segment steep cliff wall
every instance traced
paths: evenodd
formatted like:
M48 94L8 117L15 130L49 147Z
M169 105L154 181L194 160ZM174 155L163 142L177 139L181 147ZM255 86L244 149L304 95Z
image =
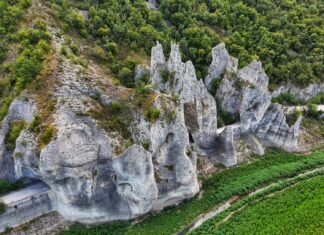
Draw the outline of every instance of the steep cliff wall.
M51 101L55 104L51 123L52 137L45 145L38 132L33 132L30 126L42 111L37 105L37 94L27 93L27 100L17 99L11 105L9 114L2 123L0 139L1 178L17 179L26 177L40 179L50 187L55 196L56 210L67 219L88 223L132 219L151 211L158 211L167 206L174 205L197 194L199 190L196 165L197 157L204 157L228 167L237 165L237 158L235 140L240 139L253 147L256 143L259 148L252 148L256 152L262 155L266 146L275 146L291 151L296 149L300 119L291 128L286 124L285 117L280 106L271 104L270 95L267 89L268 79L260 62L255 61L241 70L237 70L238 61L227 53L224 43L213 49L213 60L205 82L196 78L194 66L191 61L182 62L178 44L173 44L167 61L160 43L152 49L150 73L150 84L145 87L145 91L139 91L115 85L98 66L89 61L89 65L81 66L64 57L58 61L57 67L51 75L53 79ZM217 111L215 98L208 92L209 85L215 78L221 81L216 97L221 107L238 118L240 122L221 130L217 129ZM9 151L4 142L13 120L23 120L28 124L16 140L15 149ZM58 55L65 38L60 38L53 32L53 47ZM8 214L9 221L12 216Z

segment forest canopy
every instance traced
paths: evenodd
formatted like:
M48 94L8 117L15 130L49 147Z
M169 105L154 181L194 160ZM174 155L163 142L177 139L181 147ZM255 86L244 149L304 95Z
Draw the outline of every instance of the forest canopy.
M324 20L322 16L324 9L323 0L281 0L203 0L199 1L189 0L157 0L158 10L150 10L145 0L87 0L81 1L59 0L47 0L52 6L56 17L65 20L66 24L65 30L77 30L83 37L93 37L104 50L114 73L119 74L125 67L124 63L116 59L120 47L137 51L144 51L149 55L152 46L159 40L167 51L171 41L180 43L184 59L194 61L198 78L204 77L211 61L211 48L221 42L225 42L231 55L239 58L241 68L255 59L260 59L270 79L270 85L291 82L302 87L311 83L324 81ZM8 1L0 1L0 13L6 12L5 17L1 17L1 33L6 34L11 31L15 21L21 13L21 6L30 4L28 0L12 0ZM78 10L87 10L89 14L89 20L85 20ZM0 60L4 50L1 48Z

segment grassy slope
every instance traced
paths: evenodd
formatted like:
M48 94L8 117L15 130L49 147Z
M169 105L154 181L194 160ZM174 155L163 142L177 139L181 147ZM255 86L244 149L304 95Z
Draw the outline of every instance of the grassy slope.
M149 217L137 224L131 225L128 223L116 223L99 225L87 228L81 225L75 225L68 231L63 232L62 234L117 234L172 234L181 231L184 227L192 222L196 217L205 212L209 211L220 203L230 198L235 195L243 195L271 182L286 178L292 177L304 171L324 164L324 150L305 157L292 154L282 153L270 153L264 159L256 161L251 164L244 164L239 167L226 170L209 178L204 182L202 195L182 204L177 207L173 207L165 210L158 215Z
M323 175L303 182L287 190L270 197L267 197L261 201L255 202L250 206L236 213L235 215L225 222L218 226L213 226L213 224L209 222L208 226L203 226L193 234L256 234L256 230L258 234L301 234L305 235L310 234L324 234L324 212L322 206L324 198L324 177Z

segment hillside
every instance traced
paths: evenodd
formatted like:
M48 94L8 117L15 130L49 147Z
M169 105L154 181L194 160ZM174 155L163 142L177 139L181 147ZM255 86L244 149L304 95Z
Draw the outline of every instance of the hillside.
M137 1L0 0L0 29L2 33L0 60L0 231L9 231L8 227L18 227L11 232L20 232L19 226L32 221L31 230L39 228L45 235L57 232L95 234L115 230L114 234L149 234L160 229L162 234L189 232L190 226L202 215L232 197L244 198L244 193L251 193L266 184L284 181L287 185L322 174L324 139L323 22L321 1L264 1L257 3L250 1L180 1L176 0L152 1ZM126 222L107 224L98 227L68 226L75 222L86 224L106 223L118 220L136 222L135 226ZM229 189L218 180L223 174L234 183ZM44 224L52 219L59 222L48 227ZM174 210L179 210L179 217L169 217Z

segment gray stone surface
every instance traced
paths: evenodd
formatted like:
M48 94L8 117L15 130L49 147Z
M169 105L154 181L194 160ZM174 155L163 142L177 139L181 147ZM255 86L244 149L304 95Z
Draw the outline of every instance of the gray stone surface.
M56 209L55 201L55 197L53 193L48 186L42 183L39 183L32 186L26 188L17 192L12 193L2 197L0 199L6 206L6 210L4 214L0 214L0 232L2 232L8 227L15 227L19 225L30 221L52 211Z
M208 73L204 80L205 84L209 91L210 90L211 90L212 81L216 79L220 79L222 78L220 76L224 73L226 68L229 61L229 54L225 47L225 43L220 43L220 44L213 48L212 51L212 57L213 59L211 65L209 66Z
M277 97L282 94L285 93L290 93L294 95L297 99L307 100L319 94L320 93L324 93L324 83L320 84L313 83L315 84L311 84L304 88L300 88L295 86L291 84L284 85L277 88L271 93L272 97Z
M9 113L2 123L0 130L0 177L17 179L24 178L39 179L47 184L55 196L56 209L65 219L87 223L105 222L115 220L127 220L141 216L151 211L158 211L167 206L175 205L196 195L199 190L197 175L197 155L229 167L236 165L238 161L235 144L240 138L250 148L252 152L262 155L265 147L272 146L281 148L288 151L296 151L299 132L300 118L291 128L286 122L282 106L271 104L270 95L267 89L268 79L260 62L254 61L243 69L237 70L238 60L229 56L223 44L213 50L213 62L210 68L210 76L214 78L224 73L216 96L221 108L236 117L238 122L222 129L217 129L217 117L216 102L201 79L197 80L194 67L191 61L182 62L179 46L172 43L169 59L165 59L162 45L158 43L152 50L151 65L150 69L152 106L159 110L159 117L150 121L144 116L145 110L135 108L129 111L129 121L126 129L130 134L130 140L126 140L121 133L104 129L100 122L90 115L90 111L100 107L105 108L114 102L120 102L120 96L126 96L133 102L135 98L130 89L114 85L97 71L98 67L91 64L86 68L74 64L65 58L60 62L58 71L55 75L56 82L53 97L57 100L51 125L55 128L55 135L49 144L39 149L37 135L24 129L16 141L16 146L14 152L8 152L4 144L4 139L12 120L23 120L31 122L37 111L31 101L16 100L10 107ZM63 40L54 37L54 46L59 53ZM84 79L85 75L92 79Z
M32 121L34 117L36 111L36 107L28 100L17 99L12 102L9 108L7 116L1 121L0 126L0 179L5 179L11 181L15 181L12 153L6 148L5 143L5 139L8 132L12 123L16 121L26 121L27 123Z

